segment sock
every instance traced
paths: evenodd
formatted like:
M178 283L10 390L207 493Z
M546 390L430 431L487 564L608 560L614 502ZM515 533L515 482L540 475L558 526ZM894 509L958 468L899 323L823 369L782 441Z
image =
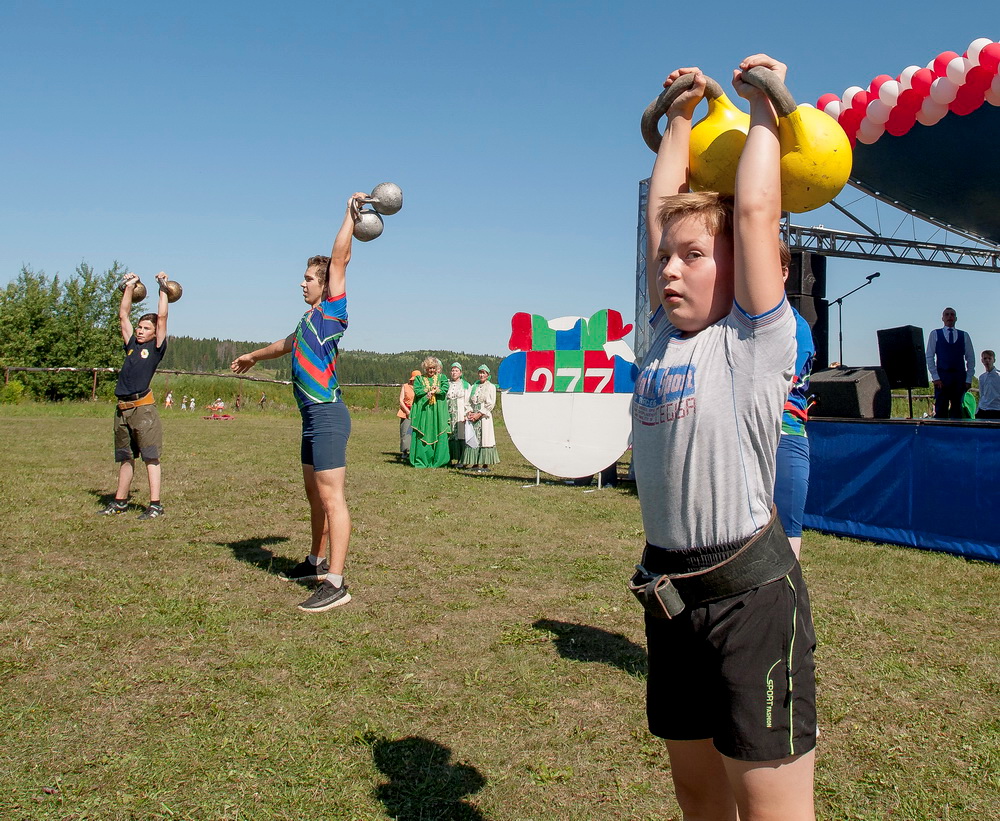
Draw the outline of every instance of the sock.
M150 506L154 506L161 507L163 506L159 500L153 501L155 500L150 500Z
M116 497L114 500L114 504L118 505L119 506L124 506L128 503L128 498L120 499Z
M322 557L317 555L309 554L308 559L312 565L317 566L321 563Z
M327 574L327 581L331 583L335 587L342 587L343 585L344 578L342 574Z

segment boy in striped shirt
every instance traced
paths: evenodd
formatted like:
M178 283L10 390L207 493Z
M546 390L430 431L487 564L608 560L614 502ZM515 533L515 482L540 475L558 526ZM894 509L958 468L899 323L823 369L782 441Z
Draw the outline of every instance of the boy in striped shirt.
M310 257L301 287L304 299L310 307L292 334L264 348L238 357L230 367L236 373L244 373L260 360L273 359L291 352L294 395L302 417L301 459L306 493L310 505L312 541L310 555L282 577L287 581L322 581L310 597L297 607L306 612L323 612L351 601L343 576L352 523L345 499L346 449L351 427L349 411L343 401L336 371L339 342L347 328L346 269L351 257L353 230L365 193L355 193L350 198L330 256Z

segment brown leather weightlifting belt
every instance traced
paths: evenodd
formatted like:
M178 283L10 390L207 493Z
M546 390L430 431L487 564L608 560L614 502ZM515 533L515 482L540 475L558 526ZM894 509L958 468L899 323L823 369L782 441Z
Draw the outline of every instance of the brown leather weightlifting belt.
M674 618L686 609L739 594L784 577L797 561L773 507L768 525L741 544L697 550L667 550L647 543L643 558L629 584L629 588L650 615L660 618ZM706 567L706 557L718 560Z
M145 405L155 404L155 399L150 389L143 394L139 395L135 394L130 395L128 399L118 398L118 410L126 410Z

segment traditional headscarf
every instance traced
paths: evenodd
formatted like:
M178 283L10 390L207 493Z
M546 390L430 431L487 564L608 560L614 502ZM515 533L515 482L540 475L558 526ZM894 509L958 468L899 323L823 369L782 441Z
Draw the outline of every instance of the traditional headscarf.
M481 364L478 368L477 371L484 371L489 375L491 372L489 367L485 364Z
M453 362L450 368L457 368L461 371L463 371L463 369L460 363L456 361L457 362Z

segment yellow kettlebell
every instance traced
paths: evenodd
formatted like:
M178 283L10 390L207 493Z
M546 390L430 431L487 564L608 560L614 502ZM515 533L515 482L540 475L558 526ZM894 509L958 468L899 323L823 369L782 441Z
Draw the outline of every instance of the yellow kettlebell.
M782 210L798 213L814 210L831 201L847 183L852 166L852 152L848 138L836 120L810 106L797 106L787 89L773 72L761 66L743 73L744 79L767 93L777 111L781 161ZM708 114L692 127L690 145L690 186L692 190L710 190L725 194L734 194L736 171L749 127L749 117L728 100L717 82L707 77L706 95L709 107ZM657 151L661 140L658 123L676 97L692 85L695 75L687 74L680 77L651 103L643 114L641 126L644 139L652 150Z

